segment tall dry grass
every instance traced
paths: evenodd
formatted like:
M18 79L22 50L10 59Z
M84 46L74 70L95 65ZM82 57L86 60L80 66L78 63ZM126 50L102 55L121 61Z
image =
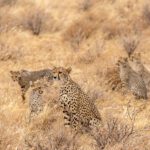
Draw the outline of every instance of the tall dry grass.
M58 149L63 150L74 150L85 149L98 150L102 149L107 150L127 150L131 149L134 150L138 149L142 150L149 149L150 145L150 125L149 117L150 105L149 100L146 102L141 100L137 101L129 94L124 95L117 91L112 91L109 85L105 85L105 81L112 77L116 78L116 72L113 68L119 56L126 56L126 51L129 53L137 50L141 50L142 58L149 69L150 65L149 58L150 55L149 48L149 35L148 6L145 6L146 1L140 0L126 1L128 0L111 0L91 1L85 0L81 1L71 0L64 0L63 2L59 0L51 1L53 0L37 1L28 0L6 1L2 0L0 3L0 67L0 96L0 149L5 150L12 150L17 149L22 150L37 149L54 150ZM87 134L83 134L75 135L71 129L64 126L63 114L58 101L59 86L54 84L45 88L43 97L46 104L43 111L30 123L28 123L29 101L30 89L27 94L27 100L25 104L21 104L21 92L17 83L12 81L9 72L11 70L19 70L23 69L32 70L37 70L45 68L51 68L54 66L72 66L71 78L81 86L84 91L88 94L95 103L104 121L104 128L100 128L98 134L91 135ZM134 130L132 130L132 117L138 112L134 122ZM127 106L129 100L131 103L130 109L131 115L128 115ZM139 34L132 36L131 31L140 33L140 40L138 37ZM125 38L124 44L117 42ZM138 45L138 38L140 41L140 45Z

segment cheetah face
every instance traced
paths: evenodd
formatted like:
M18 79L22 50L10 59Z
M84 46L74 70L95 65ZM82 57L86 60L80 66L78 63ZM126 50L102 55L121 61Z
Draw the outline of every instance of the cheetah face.
M18 71L10 71L11 77L14 82L17 81L19 81L21 78L21 73Z
M130 61L136 64L140 64L141 62L141 57L140 53L137 53L133 55L129 58Z
M68 68L66 69L62 67L55 67L52 71L53 78L54 80L67 81L69 79L69 75L71 71L71 68Z
M43 93L42 87L37 87L36 89L40 95L41 94Z
M121 57L120 57L117 63L117 66L120 67L124 68L128 68L128 62L127 58Z

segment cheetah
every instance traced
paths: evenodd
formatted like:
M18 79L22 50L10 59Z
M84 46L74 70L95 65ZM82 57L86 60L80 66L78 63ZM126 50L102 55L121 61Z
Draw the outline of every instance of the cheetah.
M141 60L141 54L140 53L136 53L129 58L129 62L134 71L138 73L142 76L147 87L147 89L150 89L150 73L147 69L143 64Z
M82 129L88 129L89 131L93 128L97 128L100 124L101 125L102 120L100 114L98 110L92 101L82 90L78 84L71 79L70 75L69 75L72 69L70 68L64 69L66 68L60 67L56 67L52 70L53 78L53 79L58 81L60 85L60 89L59 98L60 105L63 109L64 117L65 121L65 125L68 125L76 131L81 131L82 133Z
M44 70L34 71L29 71L25 70L17 71L10 71L11 77L14 82L18 82L19 85L21 89L22 94L21 94L23 102L25 101L25 95L29 88L31 83L32 83L44 77L48 77L50 81L52 79L51 70L49 69L42 69Z
M122 57L118 60L119 72L120 78L124 86L125 87L135 95L137 99L144 98L142 99L147 99L147 90L146 86L142 77L131 68L128 62L127 58L122 58Z
M42 96L43 92L43 91L42 87L38 86L40 87L36 87L31 90L29 101L29 122L36 116L41 112L42 112L44 105Z

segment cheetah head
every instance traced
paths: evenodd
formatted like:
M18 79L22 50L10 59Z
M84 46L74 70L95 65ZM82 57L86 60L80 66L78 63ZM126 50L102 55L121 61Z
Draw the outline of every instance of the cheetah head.
M139 53L135 53L134 55L130 56L129 61L130 61L136 64L140 64L141 62L141 54Z
M11 77L13 81L19 81L21 78L21 73L18 71L10 71Z
M63 82L67 81L70 77L69 75L72 69L70 68L72 67L70 67L66 69L62 67L54 67L52 71L53 79L55 80L59 80Z
M124 57L120 57L116 65L120 68L120 67L124 68L128 68L129 64L128 66L128 59Z

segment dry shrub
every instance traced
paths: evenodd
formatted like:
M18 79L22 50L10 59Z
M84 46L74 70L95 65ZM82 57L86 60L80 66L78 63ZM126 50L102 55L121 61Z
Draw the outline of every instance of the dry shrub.
M83 0L79 5L79 9L85 11L89 10L92 6L93 5L92 0Z
M98 27L98 20L97 20L95 15L89 14L86 17L82 18L81 18L75 22L64 32L63 37L64 40L69 42L74 49L77 50L82 42L90 37Z
M28 30L32 32L35 35L39 35L40 33L45 31L45 32L49 31L51 32L55 32L60 30L61 26L54 18L50 13L48 13L43 9L39 8L29 7L29 11L25 12L23 12L24 19L23 17L21 20L21 24L23 28Z
M108 40L112 39L117 36L118 36L121 30L121 27L120 27L118 22L114 22L113 20L107 20L107 22L103 24L102 29L103 34L105 39Z
M31 133L27 135L26 135L25 139L25 143L23 148L33 149L50 150L59 150L57 149L66 150L77 150L78 148L77 144L74 143L76 143L75 140L74 136L67 133L63 130L59 131L55 132L55 134L50 131L48 132L50 133L41 132L40 130L40 133L34 132L35 133Z
M10 7L3 7L1 8L0 9L0 34L5 33L11 30L15 29L15 27L19 26L19 23L15 16L12 14L12 8Z
M130 125L122 123L118 120L113 118L107 121L105 129L103 131L102 129L96 133L91 133L91 135L95 140L97 144L98 149L101 150L105 149L106 147L111 146L111 147L117 144L122 144L126 143L126 142L133 133L134 135L133 125L130 126Z
M122 88L121 80L119 75L119 71L117 67L113 67L115 68L107 68L107 70L105 74L104 73L105 83L108 88L109 86L109 89L114 90L118 90Z
M21 50L22 52L22 47L12 46L7 43L1 42L0 45L0 61L6 61L10 60L15 62L22 57L22 53Z
M78 62L80 63L89 64L94 63L95 60L101 56L101 54L103 51L105 47L105 41L96 41L93 47L90 48L78 57Z
M95 59L95 56L91 50L87 50L89 51L86 51L83 55L78 58L78 62L80 63L89 64L93 63Z
M29 11L23 23L25 24L23 25L35 35L39 35L42 29L45 18L45 12L41 9L34 9L36 10Z
M127 53L129 57L130 57L130 56L137 48L140 42L139 36L136 34L132 35L125 35L121 37L122 43L124 49Z
M55 110L51 108L49 108L44 116L39 117L36 121L35 119L29 127L28 125L28 129L25 134L19 146L19 148L26 149L24 148L31 149L29 148L36 149L46 149L55 150L59 149L64 150L69 149L73 149L77 148L75 137L75 134L73 134L63 126L63 123L60 123L58 111Z
M150 24L150 4L146 4L143 8L143 16L144 18L148 24L149 26Z
M6 5L12 5L16 3L18 1L16 0L0 0L0 7Z
M92 101L96 101L97 99L102 98L103 94L100 90L96 90L94 89L90 90L90 88L87 92L89 96Z

